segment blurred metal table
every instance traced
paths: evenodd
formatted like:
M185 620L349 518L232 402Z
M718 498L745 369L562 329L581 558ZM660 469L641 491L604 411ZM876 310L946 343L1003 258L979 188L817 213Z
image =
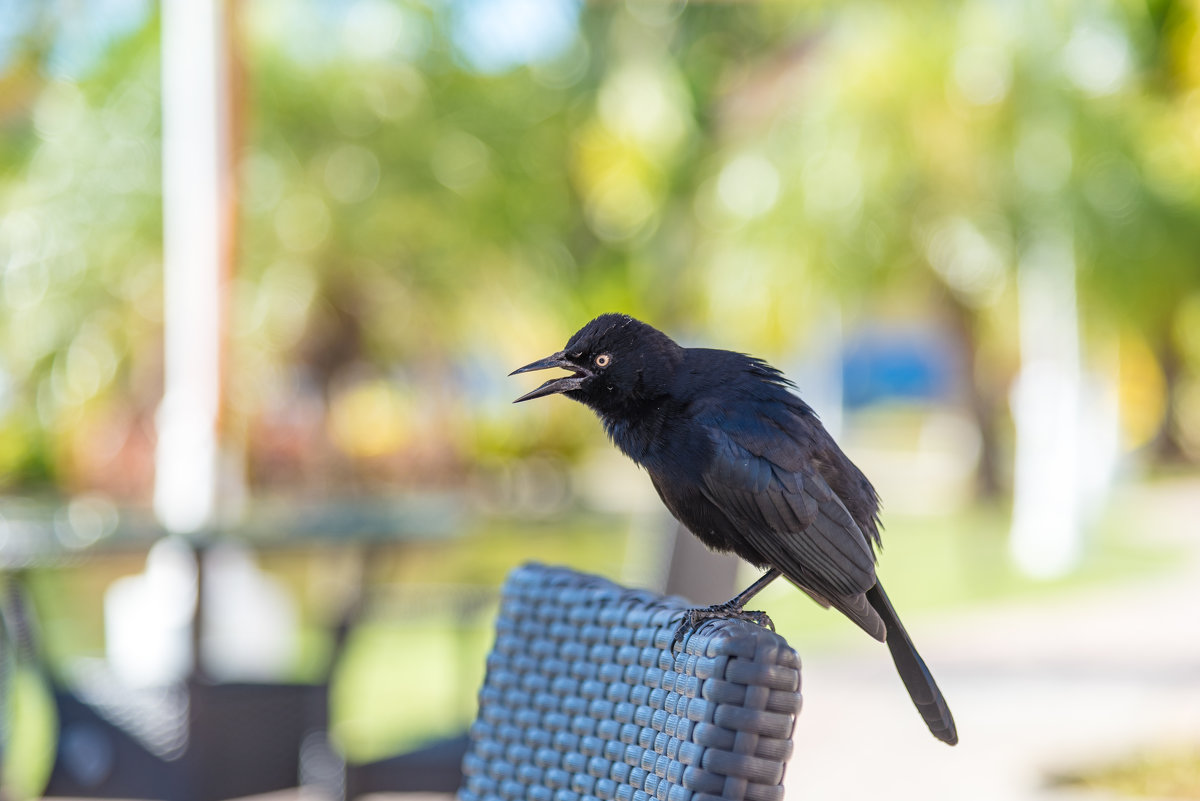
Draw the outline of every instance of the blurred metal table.
M4 572L2 654L26 660L44 677L53 694L60 735L46 796L210 801L272 792L303 785L334 799L366 790L452 790L457 784L465 740L436 745L429 754L402 755L378 764L348 766L329 744L328 677L363 604L349 603L334 633L334 654L323 679L312 683L222 682L206 678L199 655L203 638L202 599L198 596L193 621L194 665L187 678L167 686L137 689L124 686L99 659L80 664L65 677L52 672L37 640L36 621L24 583L29 571L77 564L106 555L144 553L165 534L145 513L120 512L93 500L89 506L74 509L10 503L0 507L0 567ZM365 565L378 550L451 539L464 528L463 504L448 496L417 503L392 501L315 504L285 502L257 507L237 529L210 532L188 540L198 555L215 542L232 539L260 552L308 547L354 548ZM402 786L396 788L393 766L401 768ZM8 684L0 676L0 693L7 694Z

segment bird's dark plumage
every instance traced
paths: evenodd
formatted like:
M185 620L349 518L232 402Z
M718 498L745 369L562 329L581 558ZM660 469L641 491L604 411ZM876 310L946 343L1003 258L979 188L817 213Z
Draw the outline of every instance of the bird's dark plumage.
M548 381L518 401L559 393L592 407L615 444L646 471L668 510L711 549L734 553L758 567L776 570L822 605L838 609L877 640L886 641L905 686L933 734L949 744L958 742L953 719L931 674L911 642L875 575L875 548L879 545L878 496L867 479L842 451L780 372L757 358L730 351L682 347L652 327L625 315L605 314L590 322L570 339L563 351L519 369L517 373L560 366L572 374ZM739 612L749 593L712 610Z

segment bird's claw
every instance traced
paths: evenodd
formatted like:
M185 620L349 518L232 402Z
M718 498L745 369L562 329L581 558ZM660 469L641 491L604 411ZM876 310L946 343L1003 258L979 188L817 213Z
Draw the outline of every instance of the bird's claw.
M684 640L687 635L695 631L704 623L710 620L729 619L737 619L744 620L774 632L775 628L773 621L765 612L745 610L727 603L723 603L705 607L686 609L675 631L672 641L672 648Z

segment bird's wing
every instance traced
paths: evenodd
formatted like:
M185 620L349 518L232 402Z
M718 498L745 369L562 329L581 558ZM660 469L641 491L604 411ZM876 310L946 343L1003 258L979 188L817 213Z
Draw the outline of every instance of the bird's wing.
M766 560L793 581L828 602L851 601L875 584L874 557L867 540L847 509L818 471L804 445L769 419L751 414L732 415L726 410L714 410L698 416L714 445L714 456L702 476L704 494L724 511Z

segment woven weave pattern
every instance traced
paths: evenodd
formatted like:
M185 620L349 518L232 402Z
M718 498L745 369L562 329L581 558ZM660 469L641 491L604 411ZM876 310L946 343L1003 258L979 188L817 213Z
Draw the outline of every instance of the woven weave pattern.
M533 801L650 801L709 801L713 799L781 800L784 766L791 753L791 735L800 706L798 657L780 636L740 620L709 621L672 650L671 643L683 600L627 590L603 579L535 564L515 569L506 582L477 719L471 730L472 743L464 762L465 782L459 793L460 800L529 799Z

